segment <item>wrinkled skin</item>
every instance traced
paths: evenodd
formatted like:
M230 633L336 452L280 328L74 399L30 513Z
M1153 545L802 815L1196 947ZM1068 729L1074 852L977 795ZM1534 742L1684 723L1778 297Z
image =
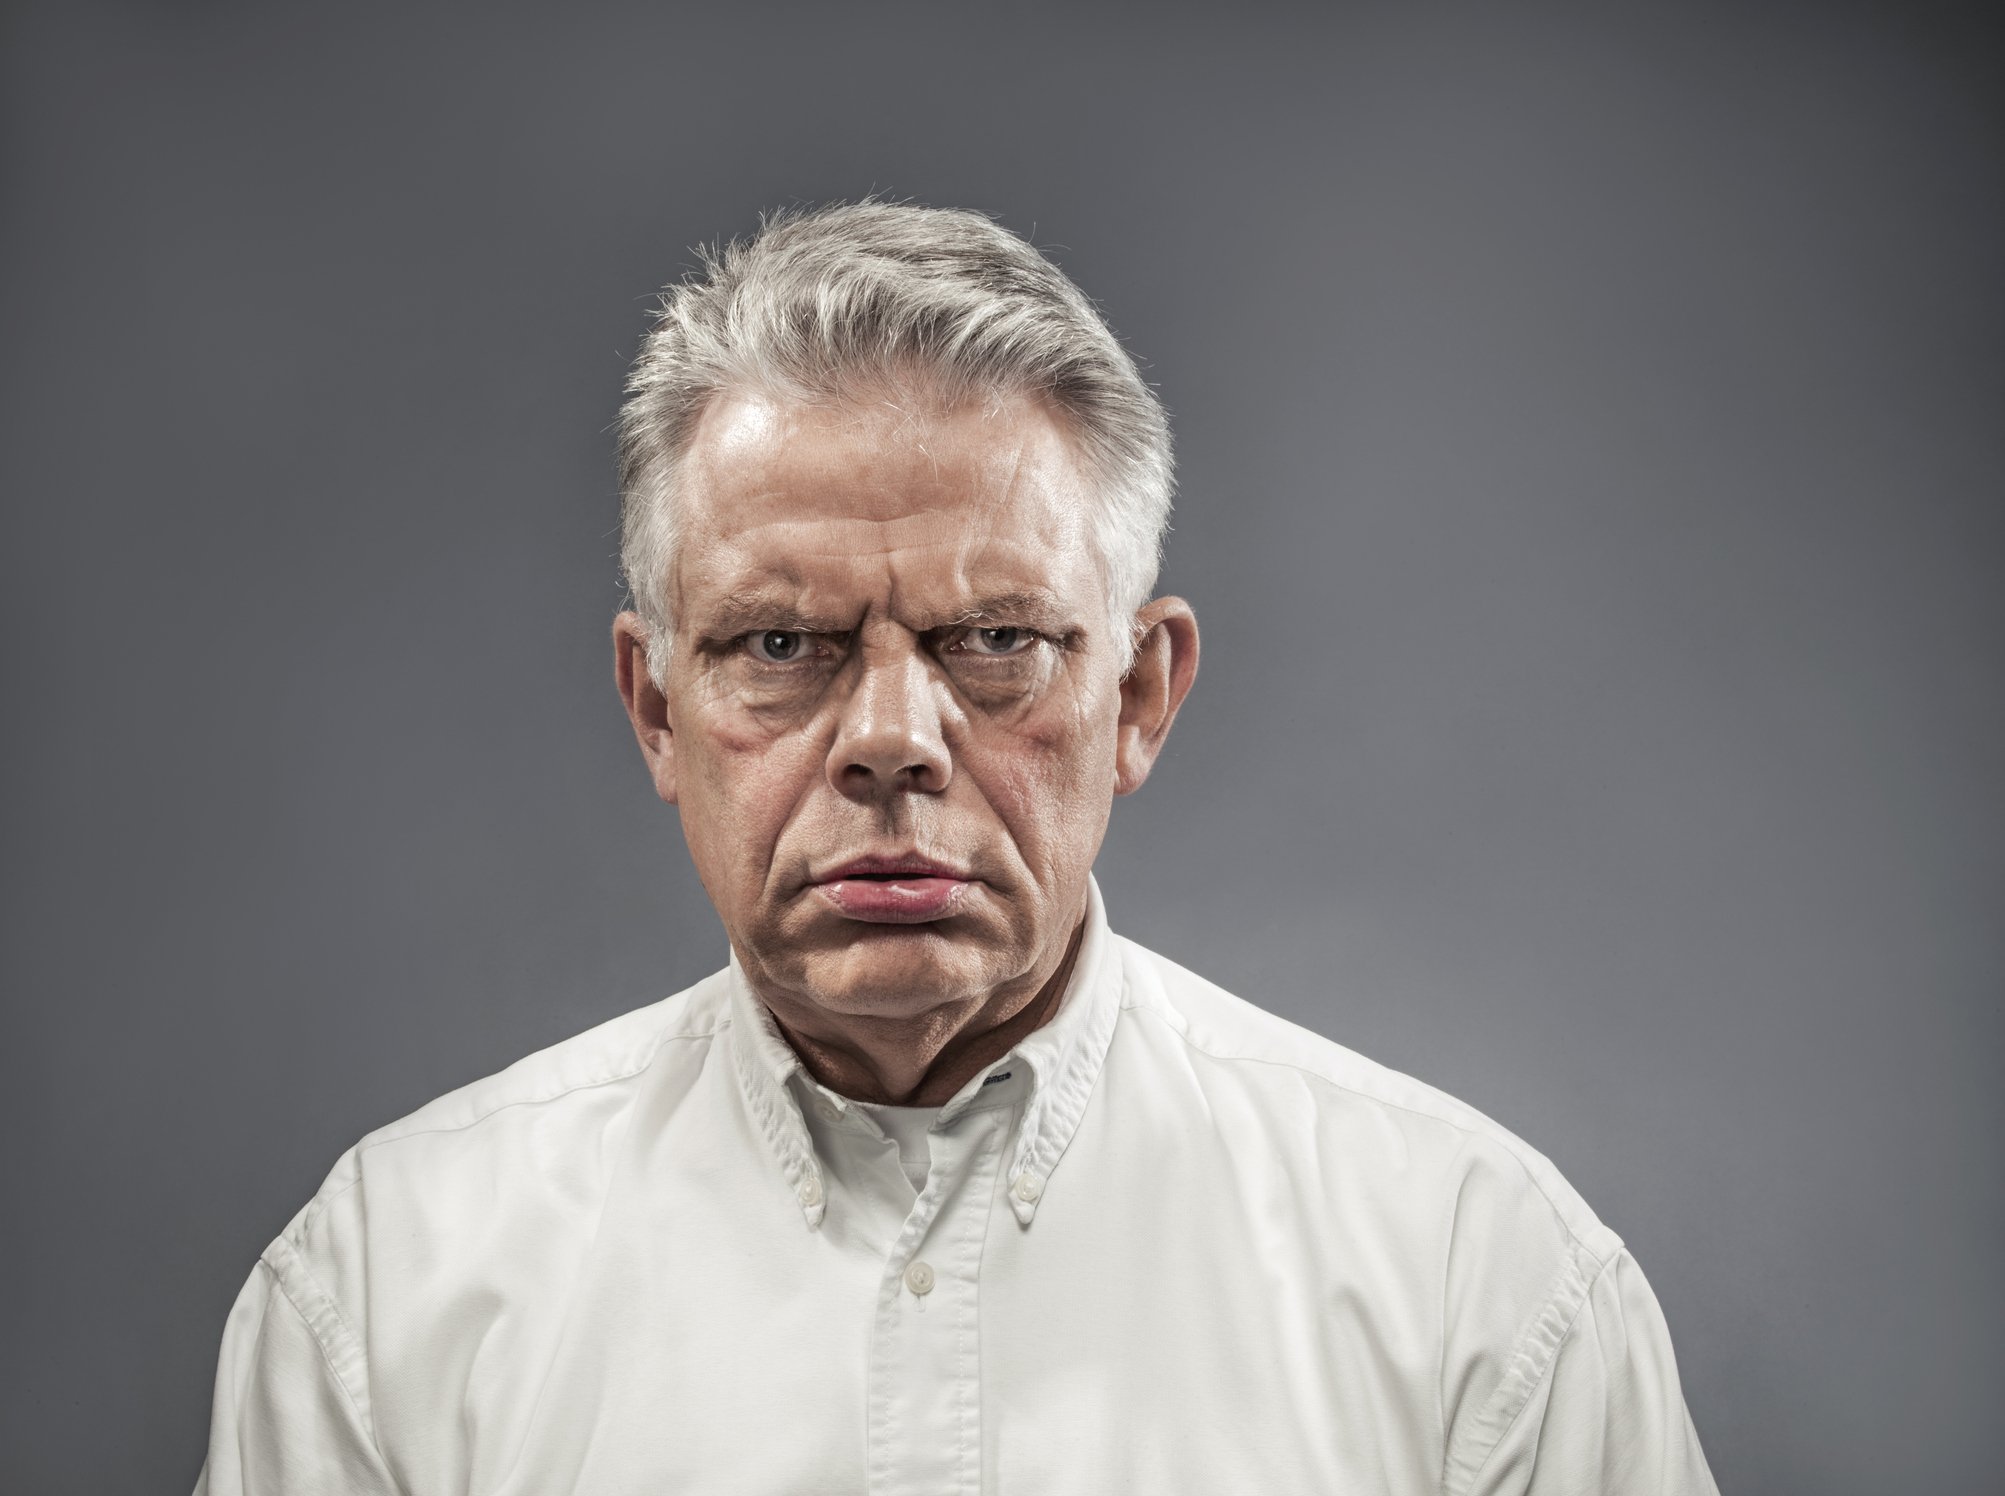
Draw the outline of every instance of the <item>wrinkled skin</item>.
M919 391L834 406L802 406L753 395L719 396L700 419L684 469L682 537L672 584L673 654L660 688L646 675L644 624L631 612L614 621L617 681L660 797L678 807L690 853L748 977L816 1078L862 1100L937 1105L1054 1011L1086 908L1088 877L1114 798L1143 784L1196 672L1197 625L1181 599L1155 599L1137 616L1142 642L1125 678L1085 517L1091 499L1061 417L1038 401L947 406ZM966 878L946 914L917 923L879 924L847 917L819 885L848 860L922 854Z

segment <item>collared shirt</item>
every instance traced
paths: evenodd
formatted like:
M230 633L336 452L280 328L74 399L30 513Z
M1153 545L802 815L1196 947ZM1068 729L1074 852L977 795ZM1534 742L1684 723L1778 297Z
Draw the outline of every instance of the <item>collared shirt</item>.
M225 1327L202 1491L211 1495L728 1492L874 1496L1108 1493L1713 1493L1658 1307L1634 1259L1541 1156L1471 1108L1248 1004L1108 930L1096 887L1074 973L1056 1014L925 1120L847 1101L809 1076L737 968L542 1052L362 1140L261 1258Z

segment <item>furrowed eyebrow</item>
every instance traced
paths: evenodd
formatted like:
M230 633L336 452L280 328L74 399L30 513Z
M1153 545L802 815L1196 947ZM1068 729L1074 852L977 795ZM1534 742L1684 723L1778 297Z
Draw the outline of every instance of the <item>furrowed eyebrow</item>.
M729 595L699 615L702 633L713 638L735 637L755 629L823 633L844 631L849 626L825 616L818 617L805 612L798 604L784 597L755 592L746 592Z
M944 622L942 628L994 622L1033 627L1048 633L1064 633L1075 627L1050 593L1038 589L990 595L980 599Z
M700 635L713 640L733 639L758 629L825 634L849 632L855 621L810 612L789 596L754 589L730 594L691 617ZM928 631L975 625L1026 626L1056 637L1077 633L1078 627L1050 592L1034 589L986 595L928 625Z

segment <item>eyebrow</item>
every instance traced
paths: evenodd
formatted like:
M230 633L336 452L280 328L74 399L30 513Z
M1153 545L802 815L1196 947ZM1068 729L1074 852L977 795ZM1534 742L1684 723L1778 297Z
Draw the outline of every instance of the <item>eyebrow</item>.
M847 632L855 620L809 610L783 591L755 587L733 592L696 614L700 634L713 639L734 638L756 629L827 633ZM1025 589L985 595L928 626L928 630L996 621L1028 626L1056 635L1078 630L1053 594L1043 589Z
M1041 588L987 595L938 625L946 627L997 620L1033 626L1050 633L1059 633L1077 628L1054 595Z
M846 626L829 615L815 615L806 611L794 600L780 592L752 589L729 594L698 614L701 634L715 638L735 637L755 629L821 633L840 632Z

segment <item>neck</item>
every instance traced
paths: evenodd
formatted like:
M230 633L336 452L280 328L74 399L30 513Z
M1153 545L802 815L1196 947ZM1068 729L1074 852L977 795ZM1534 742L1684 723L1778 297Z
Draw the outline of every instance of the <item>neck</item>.
M1056 1014L1082 944L1085 922L1082 918L1054 972L1023 1002L995 993L963 1014L933 1012L915 1023L865 1022L841 1041L815 1037L790 1026L779 1010L768 1003L780 1032L816 1081L840 1095L866 1102L913 1106L941 1106L972 1078Z

